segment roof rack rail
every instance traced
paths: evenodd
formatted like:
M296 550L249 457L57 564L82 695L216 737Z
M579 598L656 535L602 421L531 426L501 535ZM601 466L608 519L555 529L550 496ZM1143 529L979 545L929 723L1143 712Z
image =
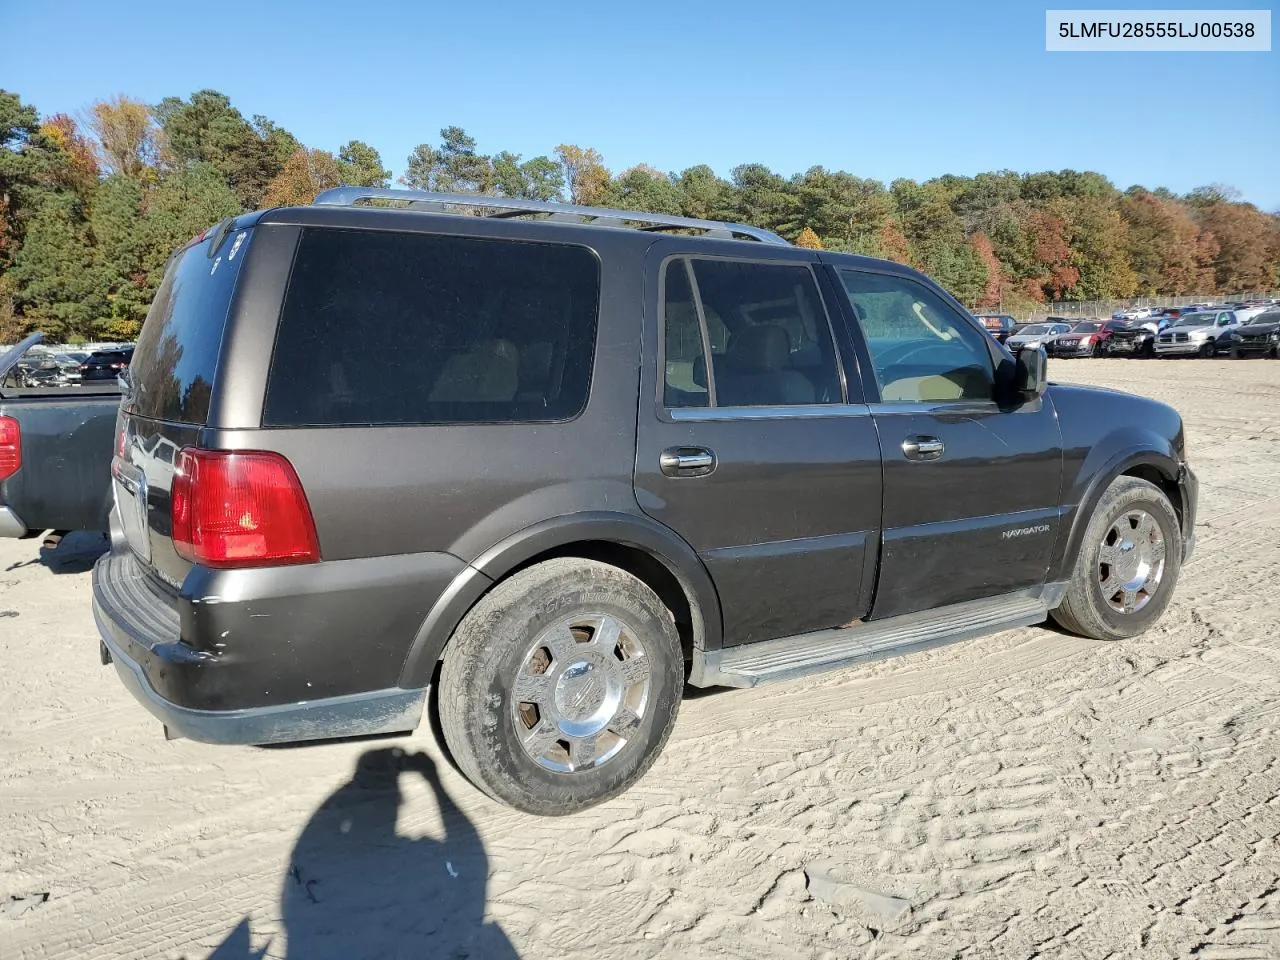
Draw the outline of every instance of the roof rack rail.
M355 206L371 200L401 201L407 209L449 214L449 207L493 211L482 215L495 218L534 216L552 221L621 228L630 226L645 231L701 230L709 237L752 240L777 245L790 245L785 239L770 231L741 224L643 212L585 206L517 198L386 188L342 186L321 192L313 201L314 205Z

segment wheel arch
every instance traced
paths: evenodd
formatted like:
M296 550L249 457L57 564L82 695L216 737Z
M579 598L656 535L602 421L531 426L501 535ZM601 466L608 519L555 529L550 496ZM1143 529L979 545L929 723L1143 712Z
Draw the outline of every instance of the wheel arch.
M708 572L691 546L667 527L635 515L600 512L545 520L523 529L492 546L463 569L435 603L414 638L401 672L399 686L412 689L429 685L436 664L461 620L483 596L510 576L537 563L557 557L579 557L603 562L627 571L653 589L673 613L686 657L692 657L695 650L718 650L722 641L722 623L718 596Z
M1178 481L1182 466L1171 451L1154 446L1128 447L1110 456L1100 468L1094 471L1073 513L1071 524L1063 549L1059 552L1054 569L1050 571L1048 582L1064 581L1070 578L1082 545L1085 532L1092 516L1108 487L1120 476L1131 476L1151 482L1167 496L1185 533L1185 512Z

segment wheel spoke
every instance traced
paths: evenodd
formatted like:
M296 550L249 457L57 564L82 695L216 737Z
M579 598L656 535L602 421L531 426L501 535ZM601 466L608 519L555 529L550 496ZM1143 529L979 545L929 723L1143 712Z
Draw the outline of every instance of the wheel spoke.
M1117 574L1112 571L1106 579L1101 582L1100 586L1103 597L1109 599L1114 596L1121 586L1121 582Z
M1122 594L1122 604L1125 612L1130 612L1135 608L1137 600L1138 589L1125 589Z
M568 624L561 624L547 632L544 638L544 643L551 652L555 660L563 663L572 659L577 642L572 633Z
M1120 557L1118 542L1111 544L1104 543L1100 549L1099 554L1099 561L1101 564L1114 565Z
M521 673L516 679L512 694L514 701L521 703L546 704L550 695L551 683L548 674L537 674Z
M650 674L649 663L647 657L632 657L620 663L620 672L624 681L628 686L644 682L649 679Z
M525 735L523 739L523 746L529 754L536 758L542 757L546 752L560 737L560 732L557 726L544 716L539 725Z
M609 731L624 739L629 738L640 724L640 719L630 708L622 707L606 725Z
M1153 535L1158 532L1158 528L1153 518L1147 514L1142 514L1137 527L1134 532L1135 540L1143 543L1147 543L1151 542Z
M612 617L606 616L601 618L599 626L592 638L592 644L610 653L616 648L621 634L621 624Z
M598 741L595 735L570 739L570 761L573 768L577 770L591 765L598 753Z

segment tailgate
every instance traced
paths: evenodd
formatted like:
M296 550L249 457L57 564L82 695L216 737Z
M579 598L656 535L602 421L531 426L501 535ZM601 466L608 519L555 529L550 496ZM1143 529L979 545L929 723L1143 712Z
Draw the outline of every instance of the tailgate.
M0 414L17 420L21 434L21 468L0 484L0 505L8 506L26 527L35 530L107 530L111 499L109 469L119 396L115 390L101 394L81 394L78 390L48 389L17 397L0 398Z

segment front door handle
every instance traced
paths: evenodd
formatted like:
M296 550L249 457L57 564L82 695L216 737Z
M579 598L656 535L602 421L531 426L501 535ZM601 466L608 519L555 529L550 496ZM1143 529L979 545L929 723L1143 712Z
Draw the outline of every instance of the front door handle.
M673 447L663 451L660 457L660 469L663 474L670 477L695 477L708 475L714 471L717 462L714 454L710 449L701 447Z
M945 443L937 437L927 436L913 436L903 440L902 447L904 456L908 459L918 461L930 461L940 459L945 451Z

